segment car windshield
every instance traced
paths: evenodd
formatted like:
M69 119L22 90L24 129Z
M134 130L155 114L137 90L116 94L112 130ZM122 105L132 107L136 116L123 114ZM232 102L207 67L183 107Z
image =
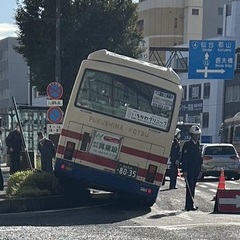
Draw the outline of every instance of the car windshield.
M205 151L205 155L235 155L236 153L233 147L229 146L214 146L210 147L207 147Z

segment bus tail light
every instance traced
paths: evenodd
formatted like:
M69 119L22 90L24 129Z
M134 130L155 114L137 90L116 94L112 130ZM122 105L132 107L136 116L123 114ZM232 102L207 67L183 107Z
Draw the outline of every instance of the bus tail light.
M72 160L75 148L75 143L68 141L64 152L64 157L65 159Z
M150 164L148 168L148 170L146 176L145 181L152 183L153 183L156 175L157 167L158 166L152 165Z

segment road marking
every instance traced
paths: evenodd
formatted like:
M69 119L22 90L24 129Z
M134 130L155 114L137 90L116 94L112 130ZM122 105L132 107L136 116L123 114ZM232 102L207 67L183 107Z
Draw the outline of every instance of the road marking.
M180 224L172 225L174 224L168 225L157 226L149 225L143 225L135 226L137 225L131 226L119 226L119 228L157 228L165 230L174 230L185 229L189 229L189 227L209 226L214 226L212 227L221 226L240 226L240 222L221 222L223 223L215 222L216 223L211 222L207 222L205 223L197 223L189 224L189 222L186 226L186 224Z

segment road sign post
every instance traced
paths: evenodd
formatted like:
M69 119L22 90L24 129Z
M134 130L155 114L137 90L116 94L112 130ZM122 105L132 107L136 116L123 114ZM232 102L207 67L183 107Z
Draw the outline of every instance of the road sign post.
M61 84L57 82L52 82L48 85L47 90L47 94L50 99L51 100L47 100L47 105L50 107L47 112L47 117L48 121L52 124L48 124L47 129L48 134L60 133L62 126L62 124L59 124L62 122L63 118L63 112L60 107L61 106L63 105L63 101L59 98L61 98L63 94L63 89Z
M215 40L190 40L189 45L189 64L188 79L222 79L229 80L234 79L235 59L235 41L221 40L223 41Z

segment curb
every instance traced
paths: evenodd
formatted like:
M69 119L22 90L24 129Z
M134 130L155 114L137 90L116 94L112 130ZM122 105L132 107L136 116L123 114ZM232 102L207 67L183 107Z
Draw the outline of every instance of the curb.
M93 193L95 194L91 194L90 198L84 198L78 201L74 201L74 199L67 198L67 197L62 195L50 196L34 198L30 198L2 199L0 201L0 214L3 213L14 213L34 211L52 210L70 208L86 206L93 206L96 201L104 200L106 202L107 199L111 200L114 198L114 194L110 193Z

